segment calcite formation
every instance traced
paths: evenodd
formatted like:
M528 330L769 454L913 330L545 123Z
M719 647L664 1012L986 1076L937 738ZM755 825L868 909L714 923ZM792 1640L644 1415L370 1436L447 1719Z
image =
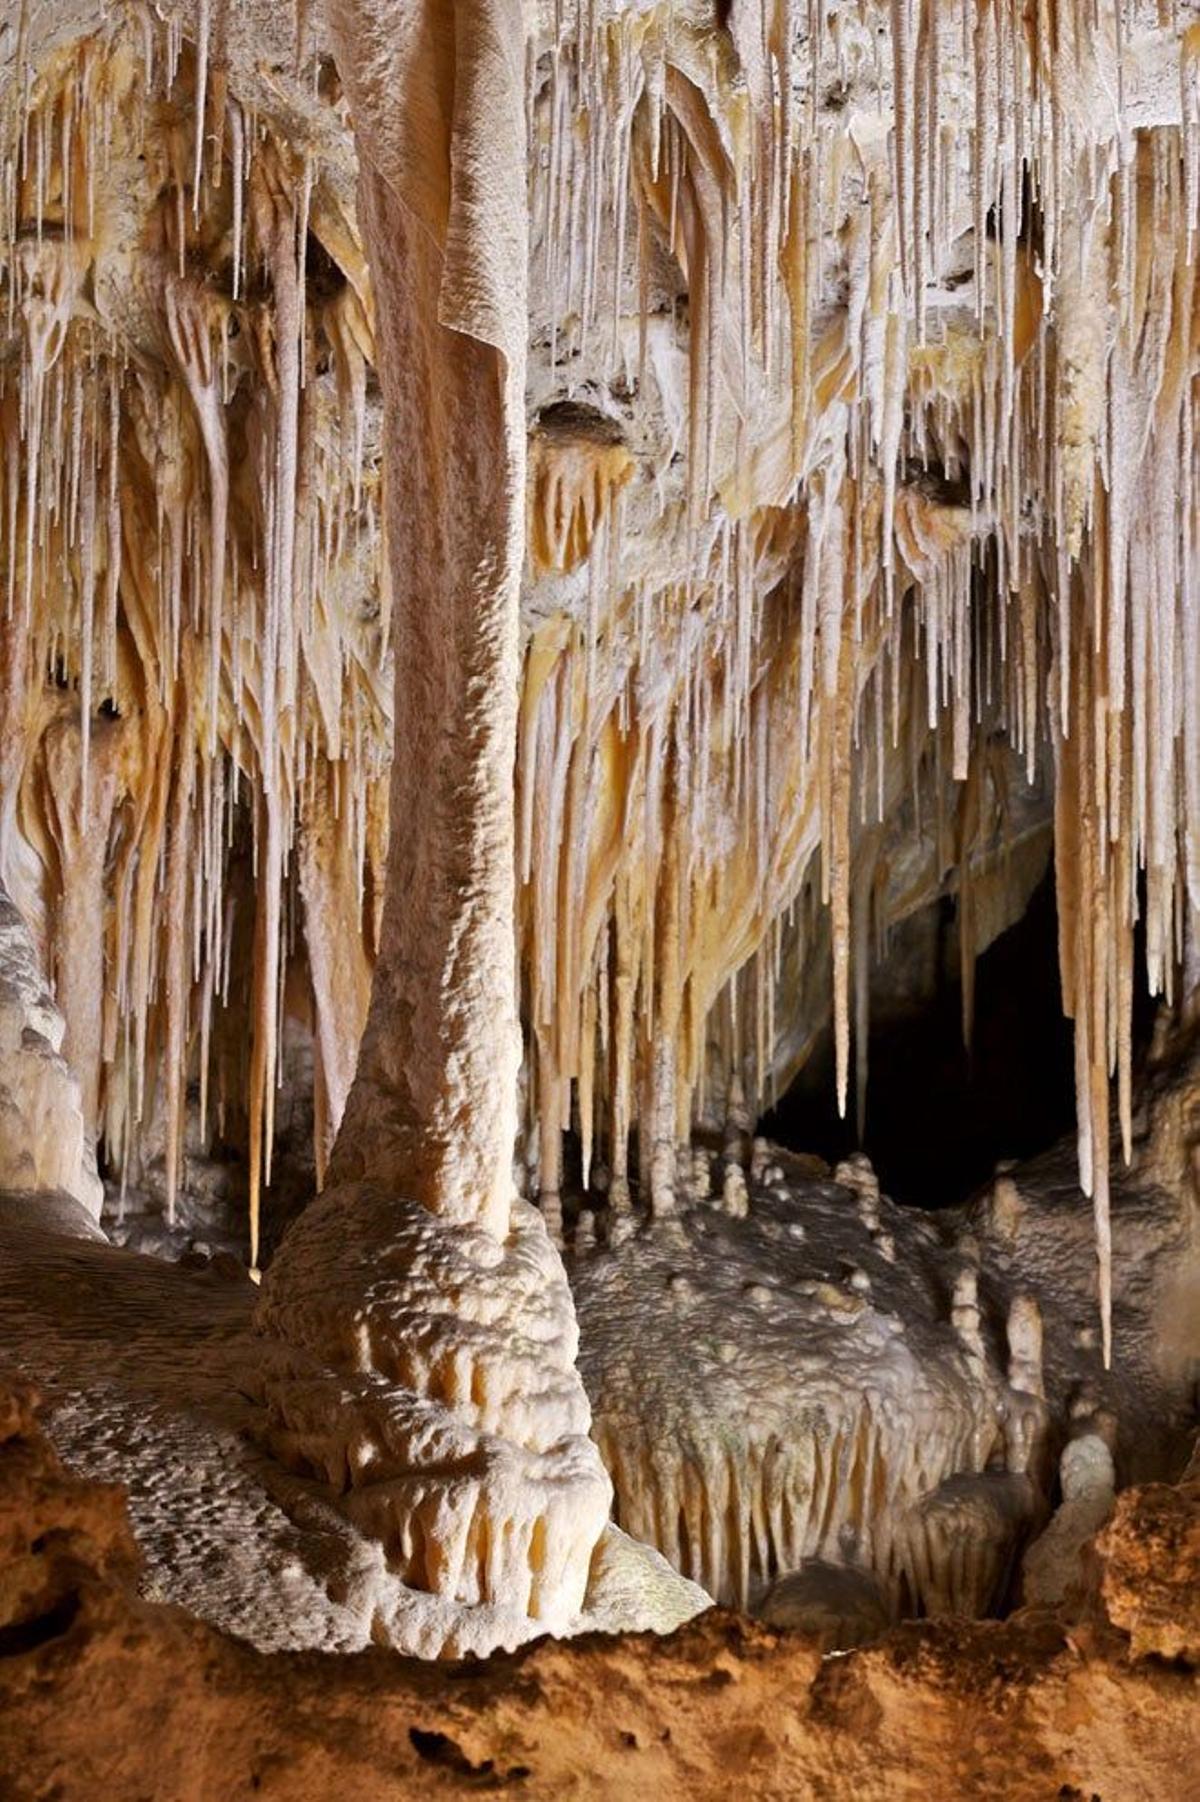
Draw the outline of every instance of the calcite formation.
M746 1218L728 1217L719 1197L615 1251L598 1250L573 1270L582 1334L582 1370L593 1401L596 1438L613 1477L618 1520L722 1601L746 1608L780 1575L817 1560L873 1569L894 1614L928 1606L947 1564L934 1521L914 1516L919 1504L936 1509L940 1485L957 1473L983 1473L993 1459L1024 1469L1023 1447L1005 1443L1003 1375L961 1344L925 1272L939 1256L928 1222L885 1205L883 1217L897 1239L896 1262L885 1262L843 1188L793 1181L770 1195L757 1188ZM967 1612L984 1612L996 1588L980 1580ZM991 1535L975 1534L981 1553Z
M958 894L964 974L996 923L977 918L976 869L1006 837L1014 783L993 757L1000 741L1053 781L1064 1003L1077 1022L1081 1179L1094 1195L1106 1320L1109 1075L1128 1154L1134 925L1142 917L1150 988L1170 994L1191 981L1197 886L1194 363L1198 28L1191 8L961 9L863 0L826 17L783 5L535 7L505 28L524 48L529 294L509 320L529 354L523 401L531 448L524 514L517 907L532 1181L556 1221L564 1129L663 1203L689 1122L736 1079L757 1106L788 1064L804 945L827 946L843 1100L857 1015L858 1089L866 1087L864 997L873 950L895 915L879 824L936 769L950 793L933 882ZM382 533L379 311L354 185L362 105L348 104L337 30L387 67L380 20L255 6L29 8L4 46L6 346L4 853L6 880L60 981L88 1116L111 1170L139 1177L140 1145L161 1145L168 1207L179 1190L190 1085L203 1125L246 1143L252 1211L269 1176L282 1018L293 1013L312 1029L317 1176L347 1100L381 925L395 590ZM503 256L515 243L486 182L473 202ZM410 432L399 464L416 478L423 434Z
M94 1218L100 1215L103 1192L86 1126L79 1086L62 1055L64 1020L46 987L22 918L0 885L0 1191L63 1192L81 1203Z
M1190 1427L1196 1349L1194 1203L1187 1182L1158 1187L1153 1134L1142 1131L1132 1173L1114 1188L1114 1220L1123 1263L1116 1299L1127 1355L1107 1373L1091 1318L1092 1247L1065 1154L1009 1170L971 1209L929 1214L892 1204L861 1157L822 1175L804 1160L760 1146L744 1171L734 1145L715 1160L705 1153L675 1216L628 1238L610 1207L569 1259L581 1328L581 1364L620 1522L723 1601L756 1608L786 1573L830 1563L870 1575L890 1613L985 1614L1007 1595L1023 1550L1047 1522L1060 1454L1074 1470L1070 1444L1098 1444L1106 1460L1111 1505L1114 1443L1125 1477L1176 1467ZM1107 1509L1091 1502L1056 1521L1061 1557L1102 1525ZM1062 1494L1076 1500L1075 1476L1062 1475ZM1028 1555L1053 1560L1050 1544Z
M681 1579L658 1554L608 1527L587 1567L585 1604L569 1616L550 1588L548 1559L528 1557L531 1516L540 1499L553 1527L569 1493L569 1462L553 1494L554 1456L522 1455L521 1441L472 1430L471 1410L387 1393L376 1379L373 1418L363 1404L364 1379L345 1379L344 1410L338 1411L328 1363L312 1360L301 1374L296 1348L276 1348L252 1329L257 1292L235 1260L194 1256L180 1267L103 1243L76 1202L0 1197L0 1310L6 1346L22 1368L38 1376L55 1445L74 1473L124 1491L139 1550L144 1591L268 1653L350 1653L384 1642L419 1657L480 1650L542 1632L669 1630L710 1604L705 1592ZM359 1453L361 1459L335 1489L293 1455L263 1402L268 1394L294 1409L309 1399L302 1444ZM472 1525L474 1557L493 1517L500 1529L490 1572L462 1557L451 1584L450 1555ZM396 1482L396 1453L439 1442L454 1460L413 1462ZM512 1589L487 1602L477 1592L502 1572ZM404 1517L413 1521L407 1555L395 1526ZM540 1576L537 1617L527 1612L535 1577ZM425 1525L437 1526L445 1544L424 1539Z
M65 1802L131 1802L150 1793L203 1802L215 1794L259 1790L298 1802L346 1789L373 1802L512 1787L528 1798L657 1796L706 1802L730 1795L825 1795L833 1802L999 1795L1016 1802L1100 1793L1119 1802L1188 1795L1180 1754L1193 1738L1197 1683L1194 1650L1169 1660L1146 1653L1099 1611L1086 1623L1030 1614L1004 1623L929 1622L895 1629L878 1645L826 1660L814 1641L712 1612L666 1641L643 1635L541 1644L483 1665L429 1666L376 1649L349 1658L271 1657L132 1591L130 1541L115 1493L65 1472L37 1427L27 1400L6 1390L0 1408L0 1689L8 1793L18 1802L56 1790ZM1136 1491L1104 1548L1105 1593L1163 1545L1154 1530L1141 1537L1143 1491ZM1193 1593L1158 1565L1157 1633L1184 1636ZM1169 1497L1180 1529L1197 1522L1194 1493L1167 1488L1151 1506L1160 1522Z
M954 1662L1023 1660L1026 1731L1047 1683L1063 1718L1021 1780L1112 1791L1068 1723L1146 1652L1179 1661L1178 1678L1130 1679L1174 1723L1197 1638L1174 1577L1193 1562L1194 1482L1172 1488L1194 1418L1198 1342L1196 994L1200 993L1200 16L1195 3L578 0L27 0L0 21L0 1230L7 1352L46 1385L55 1443L92 1478L125 1479L154 1590L269 1652L386 1644L428 1657L513 1646L539 1632L679 1623L712 1598L808 1628L839 1651L910 1615L968 1617L1028 1604L1012 1630L934 1629L823 1673L784 1644L758 1705L792 1679L827 1738L810 1754L767 1737L762 1793L830 1784L841 1722L877 1722ZM939 1218L891 1202L864 1155L830 1168L770 1145L757 1125L830 1029L836 1108L868 1128L871 993L896 929L951 908L964 1040L972 1042L977 957L1024 912L1049 867L1057 906L1057 978L1074 1033L1075 1145L1011 1167ZM92 1559L99 1623L171 1644L188 1673L261 1669L205 1630L178 1637L118 1589L129 1551L109 1497L96 1551L19 1545L3 1628L21 1653L71 1635L72 1560ZM228 1252L153 1265L105 1242L98 1223L162 1208L157 1244L177 1251L211 1197L201 1162L244 1201L248 1277ZM577 1752L533 1766L416 1724L407 1761L561 1794ZM693 1779L691 1702L621 1730L656 1747L622 1789ZM756 1674L778 1643L712 1624L679 1653L700 1684ZM7 1427L20 1463L61 1500L72 1482L42 1452L19 1396ZM279 1179L284 1115L312 1122L303 1212ZM1134 1070L1138 984L1163 1004L1150 1055ZM976 1717L953 1701L926 1766ZM1103 1678L1063 1673L1093 1631Z
M406 1632L418 1649L481 1648L578 1614L609 1499L576 1372L570 1295L538 1214L512 1219L519 1035L512 953L518 584L523 517L526 248L523 90L508 47L521 24L515 8L477 6L458 38L444 9L421 7L418 40L388 31L384 11L347 5L329 16L352 105L372 297L330 263L331 338L341 358L328 386L351 497L329 504L315 411L303 404L310 348L306 282L314 168L295 187L290 145L258 143L214 68L215 160L208 147L210 16L202 10L192 53L192 146L166 121L165 145L176 206L123 243L157 275L151 368L131 430L145 456L158 556L125 555L118 358L99 375L93 337L76 365L61 358L80 285L96 261L94 187L113 135L96 128L115 84L126 155L146 161L143 102L157 94L170 109L181 44L175 22L134 61L124 34L71 46L46 89L14 96L22 135L62 118L57 181L21 158L11 201L12 292L21 318L16 436L7 492L26 536L8 543L14 664L30 651L35 571L82 556L79 733L50 782L62 869L87 868L87 887L64 881L57 959L75 964L66 1037L99 1098L95 1056L103 1030L100 893L116 780L91 753L99 490L108 483L103 569L108 702L121 721L158 721L148 840L133 833L115 940L136 994L128 1122L141 1117L151 992L159 986L168 1216L175 1203L196 1001L206 1087L212 1010L223 959L220 907L230 741L224 736L226 619L238 670L228 715L235 740L248 710L257 717L248 1122L251 1274L258 1275L260 1186L268 1171L282 1029L284 880L306 754L297 755L298 689L320 665L301 650L327 571L362 534L366 310L379 303L388 554L406 589L394 620L395 727L413 754L392 760L390 870L368 1015L351 1090L342 1034L329 1071L318 1038L318 1133L331 1099L346 1106L327 1190L273 1270L258 1325L301 1364L260 1384L270 1446L284 1462L336 1488L371 1471L349 1510L430 1607ZM250 629L237 597L239 551L231 471L239 445L252 478L245 552L258 612ZM114 696L122 584L139 592L144 614L130 629L140 668L129 696ZM77 422L43 467L43 432L71 370ZM227 349L234 329L258 350L240 403ZM363 1272L378 1264L390 1274L375 1321L364 1317ZM393 93L425 84L429 98L418 118L394 117ZM404 1349L419 1312L437 1345L426 1363ZM106 430L85 431L88 394L111 391ZM345 721L336 643L329 658L336 737ZM543 1382L514 1402L536 1346ZM360 905L361 851L344 865ZM35 66L24 34L16 55L23 80ZM257 661L242 672L244 635Z
M270 1448L302 1476L316 1477L342 1498L343 1510L367 1537L382 1543L390 1569L409 1587L463 1605L463 1622L444 1634L444 1643L459 1650L515 1642L534 1624L559 1631L583 1610L591 1559L608 1517L610 1489L588 1435L591 1414L574 1365L578 1334L566 1278L537 1211L518 1201L503 1245L481 1227L448 1224L376 1185L334 1188L308 1208L274 1261L257 1321L294 1354L264 1382Z
M1079 1580L1078 1557L1111 1512L1116 1484L1178 1470L1193 1430L1197 1355L1194 1040L1182 1041L1148 1083L1136 1122L1132 1166L1114 1181L1115 1307L1124 1356L1108 1371L1093 1317L1093 1239L1068 1146L1007 1168L966 1207L930 1213L892 1203L861 1155L831 1169L746 1137L731 1120L722 1153L698 1152L674 1215L636 1231L613 1205L590 1218L569 1261L581 1327L581 1368L592 1401L595 1435L613 1480L616 1518L722 1601L771 1613L775 1591L811 1569L819 1593L827 1565L868 1581L889 1614L986 1615L1015 1591L1057 1603Z
M545 1626L563 1628L583 1607L591 1560L608 1518L609 1485L589 1432L589 1407L574 1364L576 1341L570 1291L541 1214L515 1198L512 1165L520 1042L513 952L515 820L510 783L517 739L518 591L523 514L526 281L522 88L511 48L521 20L511 0L416 8L417 38L390 29L386 5L335 7L330 18L356 121L364 226L380 313L388 553L403 600L394 617L395 730L409 753L392 759L387 893L363 1043L332 1156L329 1186L293 1228L271 1270L257 1326L308 1362L265 1388L273 1451L347 1496L344 1506L408 1586L451 1605L439 1648L489 1650ZM395 115L394 94L426 91L415 116Z

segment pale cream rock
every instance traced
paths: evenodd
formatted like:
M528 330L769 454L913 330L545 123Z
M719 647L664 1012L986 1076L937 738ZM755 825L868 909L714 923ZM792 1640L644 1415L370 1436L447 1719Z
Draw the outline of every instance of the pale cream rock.
M1112 1453L1097 1433L1084 1433L1068 1442L1058 1464L1063 1498L1047 1526L1025 1552L1021 1569L1021 1595L1026 1604L1057 1608L1082 1602L1088 1585L1088 1547L1111 1514L1116 1496Z
M1044 1398L1043 1351L1043 1331L1040 1307L1033 1296L1017 1295L1010 1305L1007 1320L1007 1334L1009 1354L1008 1373L1009 1382L1013 1389L1025 1392L1040 1399Z
M744 1171L740 1163L730 1158L724 1166L721 1205L725 1214L734 1219L745 1219L750 1211L749 1195Z
M506 451L507 585L522 590L503 678L517 781L515 926L528 1023L528 1111L555 1235L563 1198L560 1136L572 1121L612 1170L615 1214L628 1198L634 1130L660 1215L672 1204L672 1161L697 1112L723 1125L743 1162L765 1101L786 1086L832 1011L841 1100L852 1064L864 1100L871 944L915 906L956 896L967 1025L975 957L1025 907L1054 839L1064 999L1078 1024L1079 1172L1096 1210L1101 1348L1110 1357L1109 1060L1115 1053L1119 1138L1129 1156L1134 868L1146 868L1146 977L1161 991L1196 941L1198 761L1196 533L1185 447L1196 444L1187 301L1198 87L1194 5L1128 20L1107 0L1084 29L1029 36L1004 6L966 35L951 12L856 2L825 32L760 8L516 6L499 38L523 46L512 155L461 161L440 323L522 360ZM323 1177L348 1096L382 922L391 747L411 747L402 592L420 567L382 529L383 457L405 475L414 521L430 501L420 407L399 453L379 393L395 380L381 262L356 193L358 131L379 169L408 167L409 108L372 126L363 101L388 81L410 9L169 0L156 8L37 5L0 46L11 329L2 397L0 873L30 923L44 967L75 972L85 1106L126 1175L164 1125L170 1195L182 1180L185 1082L198 1064L204 1134L225 1107L246 1113L255 1201L270 1180L283 1013L314 1030L314 1151ZM39 789L46 668L57 662L77 720L81 791L97 842L70 842ZM448 204L446 172L396 178L396 192L438 240ZM419 788L429 745L395 781L391 818L440 810ZM111 702L125 741L108 811L97 712ZM422 666L450 716L476 717L464 682L448 694L434 644ZM498 195L499 170L518 160L529 178L518 216ZM114 866L100 933L91 903L105 859ZM96 1034L95 959L101 959L107 1018ZM497 1011L516 1058L515 1002ZM444 1000L434 951L422 993ZM85 960L66 953L91 924Z
M950 1476L979 1474L1004 1452L1002 1415L1009 1388L995 1363L968 1355L935 1304L937 1255L919 1248L924 1224L917 1215L879 1201L898 1255L889 1263L838 1184L792 1181L784 1197L760 1195L746 1217L703 1205L681 1212L668 1242L657 1227L628 1243L573 1260L571 1270L581 1331L580 1364L592 1403L595 1435L613 1482L616 1517L625 1531L656 1545L673 1566L720 1600L754 1608L774 1578L812 1560L843 1564L846 1543L883 1594L891 1617L931 1589L928 1545L940 1529L908 1528L913 1511ZM1014 1534L1004 1510L979 1504L941 1534L979 1574L958 1580L961 1597L986 1608L1012 1555ZM1034 1494L1024 1478L1015 1478L1003 1490ZM824 1270L846 1270L845 1285L822 1279ZM1001 1540L993 1569L988 1542Z
M79 1203L93 1222L99 1219L103 1194L86 1128L79 1086L61 1054L65 1025L38 969L28 930L7 894L0 887L0 1191L27 1191L31 1197L66 1194Z
M288 1235L265 1281L256 1325L287 1350L263 1378L264 1443L299 1475L317 1476L360 1532L382 1545L390 1569L409 1590L433 1597L421 1651L483 1651L541 1630L560 1631L583 1608L592 1551L607 1521L610 1491L587 1433L590 1409L574 1367L577 1333L567 1280L536 1209L515 1202L509 1238L502 1245L481 1226L449 1222L377 1185L340 1185L312 1203ZM413 1623L405 1623L401 1644L414 1644Z

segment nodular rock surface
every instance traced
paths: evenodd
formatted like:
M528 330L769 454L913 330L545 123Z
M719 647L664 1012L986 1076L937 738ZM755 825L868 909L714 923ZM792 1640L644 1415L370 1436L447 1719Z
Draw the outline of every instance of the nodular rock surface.
M291 1802L351 1794L370 1802L505 1790L533 1799L650 1797L705 1802L735 1794L845 1802L1002 1797L1011 1802L1100 1795L1108 1802L1185 1802L1198 1696L1195 1600L1200 1537L1200 1490L1195 1482L1134 1491L1098 1545L1101 1586L1086 1620L1066 1627L1049 1613L1029 1612L1002 1623L933 1622L894 1629L872 1648L824 1658L818 1642L714 1609L666 1639L643 1635L538 1642L516 1654L451 1665L419 1663L379 1649L344 1657L264 1654L136 1591L137 1555L118 1490L68 1475L38 1427L30 1386L6 1380L0 1390L0 1787L5 1801L205 1802L252 1793ZM1152 1579L1154 1629L1144 1640L1125 1616L1127 1583L1141 1594Z

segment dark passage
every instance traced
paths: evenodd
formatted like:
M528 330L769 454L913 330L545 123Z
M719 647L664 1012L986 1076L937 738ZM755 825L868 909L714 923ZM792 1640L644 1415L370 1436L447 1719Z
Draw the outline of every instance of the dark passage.
M953 901L944 903L939 918L936 989L924 1007L895 1018L887 1016L887 965L872 983L884 996L871 1030L865 1148L887 1193L900 1203L940 1208L961 1202L990 1177L998 1160L1033 1156L1075 1128L1072 1025L1062 1017L1057 960L1057 921L1052 874L1047 872L1023 917L988 948L977 964L974 1044L969 1057L963 1045ZM831 1042L826 1042L758 1130L783 1145L835 1160L856 1149L853 1091L844 1122L836 1114ZM1147 1043L1154 1010L1140 983L1135 1008L1135 1053Z

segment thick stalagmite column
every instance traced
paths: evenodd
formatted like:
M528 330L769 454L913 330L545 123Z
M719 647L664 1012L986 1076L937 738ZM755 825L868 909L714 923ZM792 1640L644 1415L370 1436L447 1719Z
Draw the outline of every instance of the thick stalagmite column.
M387 1548L389 1567L424 1601L384 1626L395 1642L417 1651L482 1650L566 1623L582 1604L592 1552L607 1518L610 1489L588 1431L590 1410L574 1365L578 1337L569 1287L539 1214L515 1197L512 1176L520 1047L515 988L514 817L519 581L523 553L527 240L520 0L344 0L329 9L360 150L362 220L372 268L384 403L388 547L395 600L396 738L385 917L365 1038L324 1191L288 1235L266 1279L258 1325L285 1350L263 1381L272 1450L305 1475L319 1474L341 1495L344 1511Z
M333 1156L331 1181L367 1174L383 1178L448 1219L481 1222L499 1238L507 1231L520 1047L515 988L513 791L518 691L518 604L524 528L526 265L523 27L518 4L392 5L386 0L356 0L338 8L338 37L363 163L360 194L377 304L378 358L384 394L388 549L394 582L395 731L388 882L380 953L358 1070Z

